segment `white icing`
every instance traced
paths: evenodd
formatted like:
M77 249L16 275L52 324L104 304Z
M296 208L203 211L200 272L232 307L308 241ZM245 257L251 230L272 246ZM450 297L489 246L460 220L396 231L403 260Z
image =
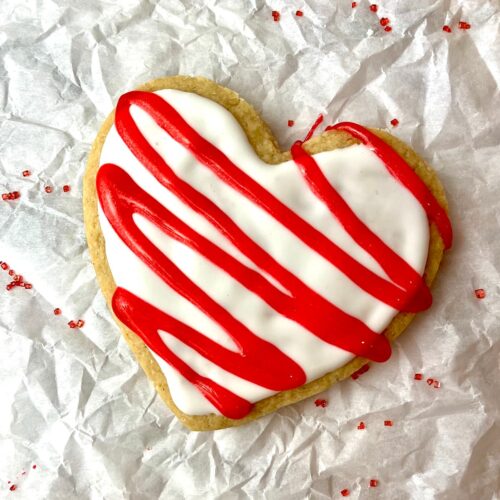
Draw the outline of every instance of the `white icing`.
M132 106L131 113L141 132L178 175L213 201L237 223L240 228L285 267L318 293L377 332L383 331L397 312L364 291L264 211L221 181L164 131L140 108ZM376 155L362 145L316 154L316 161L328 179L359 217L383 240L418 272L422 274L427 258L429 232L426 214L415 198L391 176ZM162 90L157 93L174 107L188 123L266 189L365 266L382 277L387 277L376 261L353 241L320 200L313 195L295 164L291 161L272 166L265 163L256 155L239 125L230 112L209 99L176 90ZM235 280L194 251L167 236L149 221L138 215L133 217L142 232L193 281L257 335L273 343L303 367L309 381L341 366L354 357L351 353L326 343L296 323L282 316ZM99 209L101 227L105 238L107 258L116 283L226 347L234 350L234 343L220 327L187 300L176 293L141 262L116 234ZM113 163L124 169L136 183L190 226L249 267L262 272L201 216L197 214L156 181L127 148L113 126L107 137L102 150L100 164ZM251 402L270 396L273 392L231 374L205 359L166 332L160 332L162 339L173 352L197 371ZM174 401L183 412L194 415L216 412L214 407L176 371L155 355L166 377ZM275 285L271 277L262 274Z

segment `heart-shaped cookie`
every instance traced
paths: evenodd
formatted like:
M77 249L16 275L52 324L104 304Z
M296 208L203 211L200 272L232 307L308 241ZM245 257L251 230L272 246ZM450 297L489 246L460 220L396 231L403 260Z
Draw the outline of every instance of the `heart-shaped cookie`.
M445 248L452 244L445 195L436 175L409 147L388 134L347 122L328 128L321 136L295 143L290 152L281 152L273 136L251 106L232 91L202 78L170 77L149 82L140 89L123 95L99 132L90 155L84 184L84 214L90 251L101 287L126 338L142 367L172 411L192 430L206 430L238 425L319 392L356 371L368 361L386 361L390 355L390 341L401 334L416 313L431 306L429 287L436 274Z

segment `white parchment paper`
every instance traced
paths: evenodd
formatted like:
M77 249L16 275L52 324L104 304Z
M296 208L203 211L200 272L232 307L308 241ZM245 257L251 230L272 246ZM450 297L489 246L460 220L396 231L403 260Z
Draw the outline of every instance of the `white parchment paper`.
M2 192L21 191L18 201L0 201L0 257L34 287L4 290L12 278L0 270L0 498L40 499L260 499L340 498L344 488L356 499L497 499L500 483L499 377L500 373L500 3L496 0L380 0L377 14L362 0L354 10L350 0L237 1L229 0L0 0L0 187ZM82 222L81 187L86 155L100 125L120 94L151 78L175 74L204 75L236 90L262 113L284 147L303 135L320 112L329 123L347 119L392 130L434 165L447 190L455 232L455 245L446 257L434 291L434 307L418 318L396 345L391 360L320 395L330 403L326 408L316 407L312 399L282 410L245 427L209 433L192 433L181 426L158 398L121 338L100 294L87 250ZM70 329L66 322L83 318L84 328ZM378 21L388 16L393 32L385 32ZM440 390L425 384L428 377L441 381ZM477 287L487 291L484 300L474 297ZM457 29L461 19L471 24L471 30ZM271 10L282 13L279 23L272 20ZM413 380L415 372L425 374L422 382ZM377 488L369 488L369 479L379 480ZM389 124L394 117L401 122L396 129ZM453 33L442 32L446 23ZM356 429L361 420L367 429Z

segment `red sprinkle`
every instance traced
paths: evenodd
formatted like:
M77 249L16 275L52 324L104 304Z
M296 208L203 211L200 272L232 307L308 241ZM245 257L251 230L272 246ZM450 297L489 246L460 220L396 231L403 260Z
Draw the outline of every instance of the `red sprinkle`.
M449 25L444 25L442 28L443 31L449 33L453 32L452 31L452 30Z
M80 319L79 319L76 324L77 327L79 328L83 327L85 323L84 320Z
M301 10L297 10L296 12L296 16L301 17L303 16L303 12Z
M294 121L292 120L288 120L287 125L288 123L288 127L290 127L294 126Z
M280 13L277 11L272 11L272 16L275 22L278 22L280 19Z
M399 125L399 120L395 118L390 121L392 122L390 122L393 127L395 127Z
M11 193L2 193L2 200L4 200L5 201L9 199L9 194Z
M45 186L45 192L49 194L52 193L53 189L51 186Z
M380 22L379 20L381 26L387 26L390 22L389 18L384 17L380 19Z
M314 402L317 407L322 407L324 408L328 406L328 402L324 399L318 399Z
M28 283L25 283L24 286L25 289L32 289L32 284Z
M15 271L12 269L10 269L8 273L10 275L8 276L13 276L15 275Z
M71 189L72 188L68 185L64 185L63 188L63 192L69 192Z
M354 380L356 380L360 376L365 373L369 370L369 365L368 363L364 365L350 376Z
M428 378L426 382L427 382L427 384L431 386L432 384L433 386L434 380L435 379L429 378Z
M423 374L419 373L417 373L414 375L414 379L416 380L420 380L419 381L423 379Z
M435 389L436 388L440 388L441 387L441 383L437 380L435 380L433 385Z
M76 328L77 325L75 321L73 320L72 320L68 322L68 326L73 329Z
M484 289L477 289L476 288L475 293L476 298L480 299L484 299L486 297L486 293Z
M389 32L393 31L392 30L392 27L390 26L385 26L384 31Z
M10 283L6 285L6 290L9 291L15 286L11 283Z
M388 426L389 427L393 426L393 424L392 420L385 420L384 422L384 426Z
M60 315L62 311L61 310L60 308L55 308L53 312L55 316L56 315Z
M344 489L340 492L343 497L345 497L349 496L350 492L348 489Z
M23 177L27 177L31 175L31 174L30 170L24 170L22 173Z
M370 7L369 7L372 12L377 12L378 10L378 5L374 4L371 4Z
M361 421L358 425L357 428L358 430L362 430L366 429L366 427L365 423Z
M9 267L7 263L3 262L0 265L0 266L3 270L7 270Z
M464 21L460 21L458 24L459 29L466 30L470 29L471 27L472 26L468 23Z
M37 465L35 464L31 467L34 469L38 468L37 467Z
M378 485L378 480L376 479L371 479L369 484L371 488L372 487L377 487Z
M11 491L15 491L17 488L18 487L14 484L12 484L9 489Z
M353 9L357 7L357 2L352 2L351 6Z

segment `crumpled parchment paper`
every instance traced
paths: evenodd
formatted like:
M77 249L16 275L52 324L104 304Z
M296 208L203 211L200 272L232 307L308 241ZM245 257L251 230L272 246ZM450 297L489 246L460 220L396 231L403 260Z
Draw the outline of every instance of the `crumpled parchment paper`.
M88 0L1 0L0 7L0 184L2 192L21 191L19 200L0 202L0 257L34 287L4 290L12 278L0 270L0 497L30 499L240 499L338 499L345 488L353 499L493 499L500 490L499 370L500 358L500 4L495 0L403 0L380 0L376 14L365 0L352 9L350 0L328 1L134 0L112 1ZM392 359L356 379L343 382L321 395L330 405L321 409L310 399L243 427L210 433L191 433L178 423L155 393L122 340L101 296L87 251L82 221L81 186L87 152L99 127L120 94L151 78L174 74L203 75L237 91L263 114L284 148L303 135L320 112L329 124L347 119L390 130L409 143L434 166L447 189L455 233L455 245L446 257L434 291L434 308L420 315L394 347ZM378 20L388 16L392 32L385 32ZM70 329L66 323L84 319L83 328ZM439 380L439 390L426 384L426 378ZM487 297L477 300L474 289L483 288ZM461 20L471 23L469 31L457 28ZM274 22L270 11L280 11L280 22ZM389 122L395 117L401 122L394 130ZM369 488L370 478L379 480L377 487ZM414 373L423 373L423 381L414 381ZM356 429L361 420L367 429Z

